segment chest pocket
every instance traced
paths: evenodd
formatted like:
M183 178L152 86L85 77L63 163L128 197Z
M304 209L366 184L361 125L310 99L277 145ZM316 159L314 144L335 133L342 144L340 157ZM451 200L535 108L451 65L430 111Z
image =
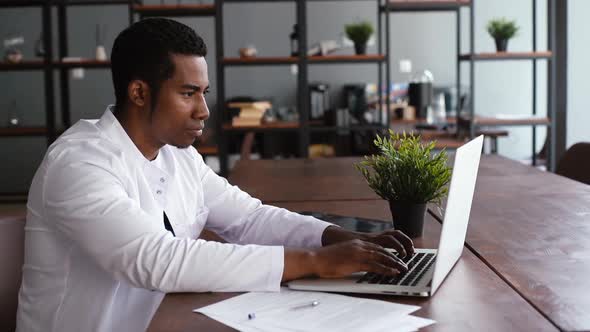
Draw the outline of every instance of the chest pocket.
M187 222L179 223L173 226L175 230L176 235L180 237L186 237L190 238L195 239L199 236L203 229L206 223L209 213L209 209L206 207L201 207L197 212L195 217L185 220Z

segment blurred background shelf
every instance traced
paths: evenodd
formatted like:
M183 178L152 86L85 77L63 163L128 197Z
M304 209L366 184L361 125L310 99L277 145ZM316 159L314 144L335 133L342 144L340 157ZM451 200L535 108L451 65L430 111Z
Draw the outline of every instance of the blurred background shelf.
M455 11L462 7L471 5L471 0L450 0L446 1L438 0L431 1L393 0L389 0L383 8L391 12L409 12L432 11Z
M544 59L548 59L552 57L552 52L548 51L539 51L537 52L495 52L485 53L467 54L463 54L459 56L459 60L464 61L475 60L473 61L512 60L525 60Z
M205 4L192 4L170 5L153 5L133 4L132 9L142 17L155 17L159 16L172 17L204 16L215 16L216 12L215 5Z

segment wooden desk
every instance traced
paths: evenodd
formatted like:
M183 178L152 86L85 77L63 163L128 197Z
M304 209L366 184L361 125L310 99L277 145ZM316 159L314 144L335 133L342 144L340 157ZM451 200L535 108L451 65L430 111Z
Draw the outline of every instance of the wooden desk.
M438 322L424 330L429 331L552 331L556 329L474 255L471 251L465 249L462 257L433 298L427 299L375 295L366 297L377 299L422 306L416 315L433 319ZM203 315L192 313L192 309L214 303L239 294L240 293L214 293L194 294L168 294L153 318L148 331L231 331L233 330ZM338 214L352 214L368 218L387 219L389 212L387 204L379 200L366 200L362 201L332 202L303 202L281 203L276 205L293 210L312 210ZM430 247L437 245L441 225L429 215L425 227L425 236L418 245Z
M468 245L476 251L479 256L560 329L571 331L590 330L590 186L550 173L544 172L501 157L486 157L482 161L474 198L467 239Z
M481 162L472 209L467 239L467 243L477 254L487 264L557 326L564 330L590 330L590 235L590 187L551 173L543 172L503 157L484 155ZM229 180L246 184L244 188L251 189L266 202L310 199L368 199L372 196L379 199L368 187L360 175L351 165L360 159L346 158L321 160L307 162L300 160L278 161L254 161L250 164L240 164ZM298 187L296 183L305 183L305 188ZM338 184L336 191L330 184ZM270 180L274 175L280 179ZM245 173L251 177L244 179ZM340 174L342 181L336 180Z
M301 159L277 160L239 160L229 178L230 182L245 190L253 196L265 202L344 200L381 199L368 186L363 177L352 165L362 159L356 157L349 158Z

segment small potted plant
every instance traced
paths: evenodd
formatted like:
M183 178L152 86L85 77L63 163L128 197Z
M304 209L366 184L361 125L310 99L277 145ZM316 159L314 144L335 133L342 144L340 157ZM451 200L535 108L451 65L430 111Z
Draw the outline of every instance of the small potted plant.
M367 43L374 31L374 29L371 23L367 21L345 25L345 32L348 38L354 43L355 51L356 55L361 55L366 54Z
M507 50L508 40L513 37L517 34L520 28L516 25L516 21L510 21L504 18L498 18L489 21L487 25L487 30L490 35L494 38L497 52L506 52Z
M391 129L388 137L377 136L374 142L380 153L365 158L354 166L362 173L370 187L382 198L389 202L394 228L400 230L410 237L414 238L422 236L426 204L432 202L440 206L442 199L448 194L448 186L451 176L451 169L447 164L447 155L445 150L433 154L435 143L422 144L420 137L403 133L403 135L396 134Z

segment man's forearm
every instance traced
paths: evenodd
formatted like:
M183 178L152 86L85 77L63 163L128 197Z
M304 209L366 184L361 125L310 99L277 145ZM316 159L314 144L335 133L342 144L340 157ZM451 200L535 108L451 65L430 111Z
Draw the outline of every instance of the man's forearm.
M303 277L315 275L316 271L315 266L315 259L314 261L315 254L312 250L298 249L285 249L284 260L284 268L282 280L283 282L296 279L303 278Z

